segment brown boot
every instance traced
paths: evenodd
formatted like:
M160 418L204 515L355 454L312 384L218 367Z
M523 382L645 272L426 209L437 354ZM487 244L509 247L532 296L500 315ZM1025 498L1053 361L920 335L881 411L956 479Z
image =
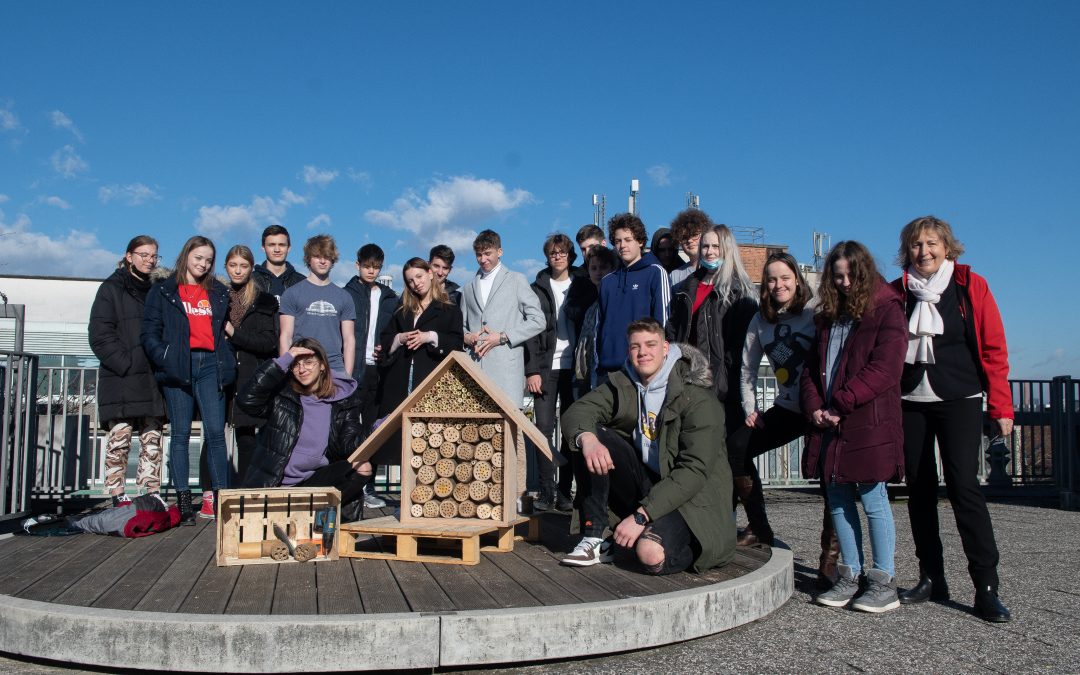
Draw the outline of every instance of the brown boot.
M839 553L839 545L827 502L825 503L822 527L820 538L821 551L819 559L819 564L817 582L818 587L825 590L830 589L839 577L838 563Z
M760 482L755 474L743 476L737 476L733 478L736 495L742 503L748 519L748 525L743 534L737 541L738 546L751 546L758 543L773 545L774 536L765 511L763 491Z

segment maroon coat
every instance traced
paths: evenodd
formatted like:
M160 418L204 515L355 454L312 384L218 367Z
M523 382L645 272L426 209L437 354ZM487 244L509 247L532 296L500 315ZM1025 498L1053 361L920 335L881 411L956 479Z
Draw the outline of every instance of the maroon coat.
M853 326L840 354L840 362L833 384L832 408L841 418L839 425L831 430L828 443L823 443L827 431L813 426L807 437L802 466L804 477L840 483L897 481L903 478L904 463L900 381L907 345L907 324L904 313L902 295L882 279L875 294L873 309ZM802 409L809 418L814 411L825 407L825 373L828 344L832 323L819 315L816 319L817 333L815 349L810 352L800 383ZM822 452L825 456L823 476L819 475Z

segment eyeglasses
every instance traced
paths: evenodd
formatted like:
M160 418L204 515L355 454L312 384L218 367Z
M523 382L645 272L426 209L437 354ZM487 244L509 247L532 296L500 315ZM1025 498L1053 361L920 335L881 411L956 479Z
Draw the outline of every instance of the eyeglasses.
M567 251L556 250L549 253L547 257L552 259L559 258L565 258L569 255Z
M292 367L299 370L307 370L318 366L320 362L319 358L314 355L309 355L293 360Z
M132 255L136 256L145 261L151 261L156 262L160 261L161 257L159 255L155 254L140 252L133 252Z

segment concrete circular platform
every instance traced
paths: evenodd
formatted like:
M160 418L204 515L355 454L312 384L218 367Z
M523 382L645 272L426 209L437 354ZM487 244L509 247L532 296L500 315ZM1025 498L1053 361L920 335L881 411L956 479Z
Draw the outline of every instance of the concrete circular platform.
M509 609L424 613L276 616L182 614L88 608L0 596L0 652L101 667L216 672L314 672L488 665L590 656L653 647L715 634L767 616L791 598L794 588L792 551L774 547L771 558L759 568L739 578L687 590L604 602Z

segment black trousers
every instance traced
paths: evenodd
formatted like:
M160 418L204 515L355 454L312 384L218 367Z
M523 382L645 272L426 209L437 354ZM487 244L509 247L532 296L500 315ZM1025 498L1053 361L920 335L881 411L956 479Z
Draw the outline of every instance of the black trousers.
M999 556L991 521L977 477L982 426L982 400L977 397L932 403L903 402L903 425L905 440L906 481L910 492L908 509L916 552L923 573L936 577L944 573L943 549L940 537L937 505L938 493L938 478L935 462L935 438L938 446L948 497L952 505L971 577L976 586L997 589Z
M728 460L734 476L754 475L753 459L768 451L786 444L805 435L808 429L808 422L803 415L778 406L773 406L759 416L764 419L764 428L751 428L742 423L730 433L727 439Z
M345 460L337 460L316 470L312 476L296 485L300 487L333 487L338 489L341 494L341 503L344 514L347 506L359 500L362 496L363 487L370 479L355 472L351 463Z
M607 447L616 468L605 475L598 475L588 472L581 452L574 452L578 474L578 490L583 536L602 537L608 522L609 509L621 519L631 515L661 477L643 464L637 449L623 438L604 427L598 427L596 433L600 442ZM701 547L678 510L648 522L641 537L655 542L663 548L665 556L663 564L646 570L653 574L670 574L686 570L692 563Z
M553 436L557 422L556 413L557 408L560 415L564 414L574 401L573 380L573 369L544 369L540 374L542 381L542 394L534 394L534 414L537 428L549 439ZM535 455L535 463L538 480L534 487L539 488L556 482L556 464L537 452L531 443L527 445ZM564 464L563 470L558 472L558 489L566 498L570 496L574 475L569 466ZM553 454L557 452L562 454L564 458L570 455L565 437L558 447L551 445Z

